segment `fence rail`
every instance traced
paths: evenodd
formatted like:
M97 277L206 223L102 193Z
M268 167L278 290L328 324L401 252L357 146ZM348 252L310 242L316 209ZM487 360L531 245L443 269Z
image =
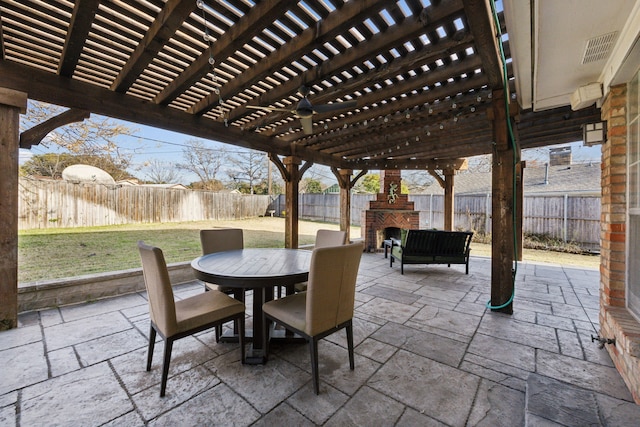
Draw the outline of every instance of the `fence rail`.
M20 178L19 205L19 229L51 228L112 225L135 223L172 222L188 221L241 219L265 215L269 205L273 198L265 195L247 195L139 186L120 186L49 181Z

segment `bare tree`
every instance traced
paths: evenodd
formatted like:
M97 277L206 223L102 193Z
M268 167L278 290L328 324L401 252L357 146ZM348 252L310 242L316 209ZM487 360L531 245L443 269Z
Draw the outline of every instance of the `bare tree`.
M407 192L411 194L419 194L424 192L434 181L434 178L426 171L423 170L419 171L403 171L402 176L402 184L406 185Z
M60 127L49 133L43 140L41 144L46 148L57 147L64 153L85 158L93 166L101 167L100 163L110 164L123 171L130 167L132 155L123 153L114 140L119 136L125 134L131 134L133 130L124 125L106 117L93 115L89 118L81 122L73 123ZM36 101L30 101L28 106L27 115L21 116L20 127L21 131L29 129L65 111L65 108Z
M168 162L164 162L154 159L144 163L144 168L147 179L152 183L161 184L165 184L176 183L182 178L178 168L174 163Z
M267 160L265 154L258 151L249 150L249 151L234 152L234 155L229 158L230 167L227 171L228 176L233 180L236 187L241 188L242 181L247 182L250 194L255 194L255 185L266 178L267 170Z
M216 176L227 161L228 157L226 149L222 147L206 147L202 141L196 139L192 139L186 142L187 147L183 148L183 156L184 162L176 165L181 169L195 174L203 185L205 189L209 189L213 190L215 188L209 188L209 184L216 182Z

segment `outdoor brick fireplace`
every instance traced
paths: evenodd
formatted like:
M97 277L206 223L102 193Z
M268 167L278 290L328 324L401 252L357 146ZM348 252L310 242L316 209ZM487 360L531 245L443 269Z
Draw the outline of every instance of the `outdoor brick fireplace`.
M376 194L376 199L369 202L369 209L362 212L363 235L366 251L372 252L382 249L384 239L391 237L400 237L400 229L419 229L419 212L414 210L414 202L408 201L408 194L400 194L401 182L401 170L381 170L380 183L381 193Z

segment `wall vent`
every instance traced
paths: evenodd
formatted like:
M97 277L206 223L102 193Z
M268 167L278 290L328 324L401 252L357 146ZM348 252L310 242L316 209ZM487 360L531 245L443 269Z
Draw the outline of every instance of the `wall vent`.
M606 34L587 40L585 51L582 60L582 64L586 64L599 61L607 58L617 38L618 32L615 31L610 33Z

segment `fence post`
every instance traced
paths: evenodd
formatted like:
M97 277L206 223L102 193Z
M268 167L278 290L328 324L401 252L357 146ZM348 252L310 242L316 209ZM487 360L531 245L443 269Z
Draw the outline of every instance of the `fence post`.
M433 228L433 193L430 194L429 207L429 228Z
M568 225L568 194L564 194L564 205L563 210L564 208L563 219L563 240L566 244L567 239L568 229L567 231Z
M490 229L490 223L489 218L490 220L490 213L489 215L490 209L490 202L491 204L490 197L491 197L490 193L487 193L486 197L485 208L485 234L487 234Z

